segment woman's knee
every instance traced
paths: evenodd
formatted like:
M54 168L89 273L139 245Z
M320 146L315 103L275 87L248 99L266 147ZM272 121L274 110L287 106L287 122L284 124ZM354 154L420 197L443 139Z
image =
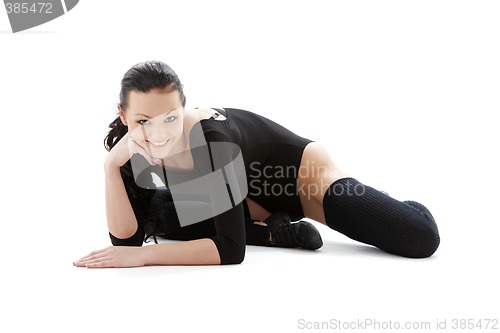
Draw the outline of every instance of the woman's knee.
M419 228L415 230L413 237L412 236L413 241L408 244L410 245L406 256L416 258L426 258L432 256L438 248L440 244L440 237L438 228L433 216L425 206L415 201L405 201L403 202L419 212L417 224Z

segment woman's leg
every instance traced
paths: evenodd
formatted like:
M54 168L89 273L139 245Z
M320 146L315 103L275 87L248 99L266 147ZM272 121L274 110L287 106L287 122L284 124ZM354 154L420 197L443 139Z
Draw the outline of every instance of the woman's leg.
M271 213L266 209L248 197L246 197L245 200L245 215L252 218L256 220L263 221L271 215Z
M303 209L306 216L327 225L331 228L342 233L352 239L375 246L387 252L407 257L420 258L431 256L439 246L440 240L437 226L430 212L422 205L413 201L401 202L369 186L363 184L338 169L328 156L325 150L316 143L307 145L300 165L309 168L298 181Z
M401 202L369 186L363 184L353 178L343 178L333 182L324 195L323 204L326 224L332 228L355 240L375 246L389 253L414 258L423 258L431 256L438 248L440 241L438 229L433 217L429 211L422 205L414 201Z

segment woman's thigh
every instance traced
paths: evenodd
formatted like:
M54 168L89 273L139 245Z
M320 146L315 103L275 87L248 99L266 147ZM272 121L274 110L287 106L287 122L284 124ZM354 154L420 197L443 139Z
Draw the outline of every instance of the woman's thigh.
M257 203L251 199L247 197L245 200L249 209L251 218L260 221L264 221L267 217L271 215L271 213Z
M323 197L328 188L332 183L341 178L350 177L347 173L339 169L335 164L324 147L316 142L311 142L305 148L302 157L298 174L298 189L300 200L304 213L305 217L309 218L322 223L326 225L323 208Z

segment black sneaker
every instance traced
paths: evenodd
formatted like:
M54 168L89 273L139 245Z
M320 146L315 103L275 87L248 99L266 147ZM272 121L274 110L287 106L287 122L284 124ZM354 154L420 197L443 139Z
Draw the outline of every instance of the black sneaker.
M323 244L321 236L319 232L311 223L304 221L300 221L295 223L291 223L290 218L285 212L279 212L270 216L263 221L265 223L269 226L272 240L269 242L269 246L292 248L300 248L314 250L319 249Z

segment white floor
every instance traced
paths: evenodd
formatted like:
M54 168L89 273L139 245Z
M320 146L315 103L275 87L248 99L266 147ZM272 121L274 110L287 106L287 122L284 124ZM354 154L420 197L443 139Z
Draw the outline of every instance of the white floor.
M360 332L354 325L371 323L363 331L376 332L377 325L418 325L436 330L437 321L447 321L447 332L452 332L453 319L498 319L498 280L496 235L484 235L480 233L460 234L444 221L442 225L442 245L435 255L427 259L407 259L386 254L374 248L354 242L316 223L324 239L324 246L316 252L294 249L283 249L249 246L244 263L240 265L207 267L154 267L93 270L72 267L71 261L92 249L107 245L105 237L91 239L84 229L79 237L63 237L49 243L42 238L48 234L19 234L15 245L3 252L2 302L5 307L2 326L13 325L9 332L27 332L39 330L57 332L86 332L90 331L135 332L142 330L156 330L174 332L256 332L291 332L316 331L317 325L328 331L339 331L339 325L351 325L347 331ZM475 241L473 234L483 238L483 242ZM31 253L24 248L31 247Z

